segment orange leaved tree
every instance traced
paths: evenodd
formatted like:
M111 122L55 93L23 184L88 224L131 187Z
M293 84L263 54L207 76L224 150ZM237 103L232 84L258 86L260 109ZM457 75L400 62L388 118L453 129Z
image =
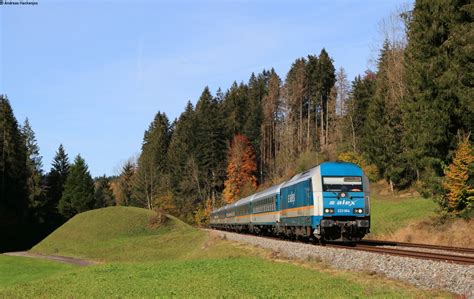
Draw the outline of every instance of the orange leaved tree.
M473 184L474 166L474 151L467 135L460 142L454 155L453 161L445 171L445 177L443 183L443 188L445 189L444 202L449 212L458 213L465 209L470 209L474 204L474 188Z
M230 146L228 153L227 179L224 183L225 187L223 193L224 201L227 203L232 203L247 193L255 190L257 185L256 180L255 173L257 169L255 159L255 153L249 140L244 135L235 135Z

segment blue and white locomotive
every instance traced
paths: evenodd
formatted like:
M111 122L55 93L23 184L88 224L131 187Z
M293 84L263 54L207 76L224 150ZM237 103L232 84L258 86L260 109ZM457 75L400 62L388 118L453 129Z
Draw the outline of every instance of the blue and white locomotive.
M270 234L292 238L309 238L321 241L356 241L361 239L370 231L370 216L369 185L368 180L361 168L354 164L343 162L326 162L296 175L288 181L272 187L215 210L211 212L210 224L212 228L261 234Z

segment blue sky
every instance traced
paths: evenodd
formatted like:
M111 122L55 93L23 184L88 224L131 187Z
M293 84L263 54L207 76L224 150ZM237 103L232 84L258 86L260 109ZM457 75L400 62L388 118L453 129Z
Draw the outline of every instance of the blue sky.
M0 6L0 93L8 95L17 118L21 122L28 117L38 140L45 170L49 170L52 158L61 142L72 160L79 153L84 157L94 176L116 174L119 165L127 159L139 153L143 134L157 111L165 111L171 120L180 115L189 99L195 104L206 84L215 92L219 86L225 90L235 81L247 81L251 73L274 67L282 79L294 60L299 57L319 53L324 46L338 67L343 66L351 79L371 66L368 61L376 55L375 49L380 41L378 23L406 1L385 0L357 1L152 1L57 1L38 0L38 6Z

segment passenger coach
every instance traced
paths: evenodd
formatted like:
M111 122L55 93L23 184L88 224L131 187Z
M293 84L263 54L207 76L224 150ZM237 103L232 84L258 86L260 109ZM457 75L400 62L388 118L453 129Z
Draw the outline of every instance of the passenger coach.
M215 210L211 212L210 224L212 228L261 234L269 234L294 238L302 237L320 240L357 241L370 231L370 220L369 183L361 168L354 164L343 162L325 162L311 169L296 175L288 181L272 187Z

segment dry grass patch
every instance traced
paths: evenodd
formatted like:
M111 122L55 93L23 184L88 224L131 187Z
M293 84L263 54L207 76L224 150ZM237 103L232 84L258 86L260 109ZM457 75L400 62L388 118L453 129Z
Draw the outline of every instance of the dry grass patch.
M407 227L403 228L388 236L387 239L401 242L424 243L429 244L451 246L474 248L474 224L472 220L468 221L460 219L454 220L443 224L439 224L433 219L431 220L427 220L411 224Z

